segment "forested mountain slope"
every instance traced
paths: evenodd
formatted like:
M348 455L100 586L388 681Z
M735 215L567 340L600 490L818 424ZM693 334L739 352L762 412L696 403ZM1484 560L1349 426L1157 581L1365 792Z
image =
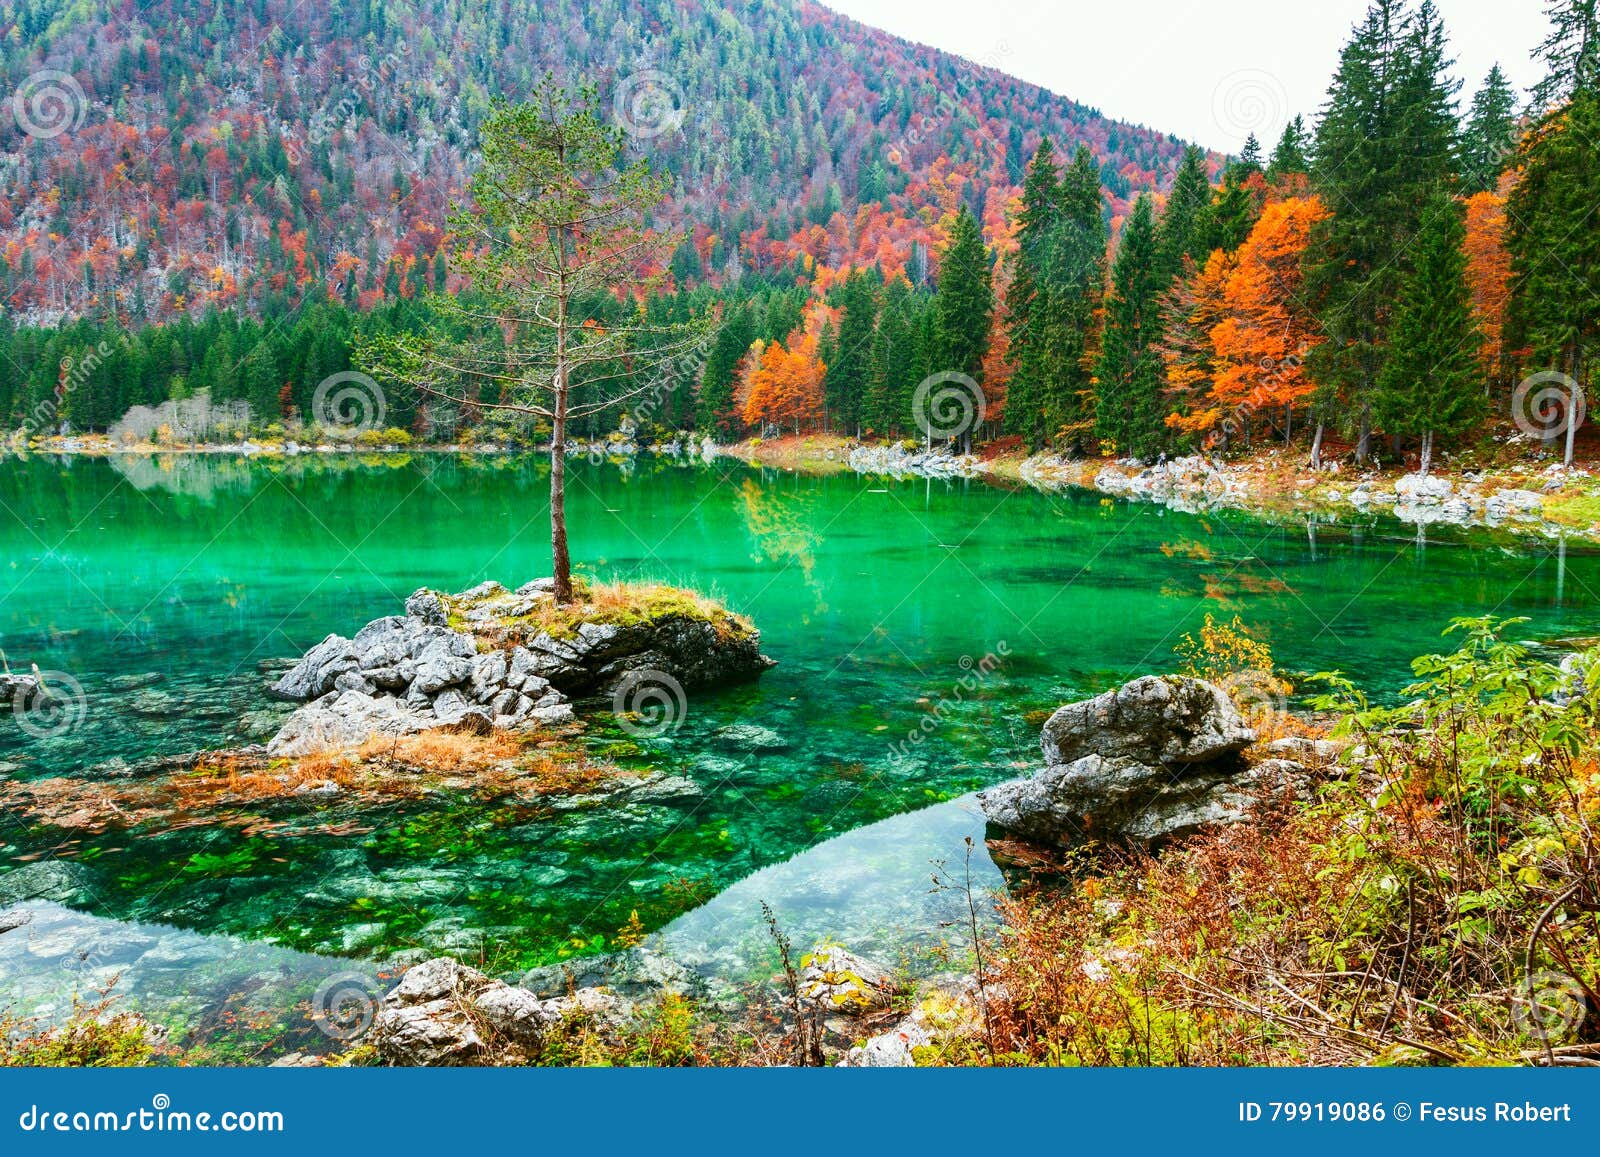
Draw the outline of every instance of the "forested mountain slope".
M594 83L639 147L677 180L668 223L693 227L672 265L680 284L776 269L788 263L916 269L964 201L996 242L1026 162L1044 133L1069 149L1085 141L1100 162L1112 213L1123 213L1133 192L1165 184L1182 148L1173 137L1108 121L1093 110L978 65L880 33L805 0L495 0L336 0L315 4L285 0L74 0L0 1L0 85L15 98L0 125L0 299L17 322L85 315L139 322L231 306L269 315L317 293L357 306L414 294L444 278L441 226L471 167L477 128L495 97L522 98L545 72Z

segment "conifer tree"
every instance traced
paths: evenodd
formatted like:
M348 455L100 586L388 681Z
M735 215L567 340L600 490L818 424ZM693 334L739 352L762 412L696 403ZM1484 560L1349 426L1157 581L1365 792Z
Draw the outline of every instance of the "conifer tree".
M1160 301L1166 287L1159 264L1154 216L1149 195L1141 195L1125 223L1113 266L1111 289L1107 297L1105 324L1097 367L1096 434L1119 454L1148 457L1166 448L1170 435L1164 423L1161 366L1158 346Z
M739 366L755 339L755 326L748 306L740 305L725 314L711 348L695 400L695 421L698 429L715 437L729 440L738 432L739 418L734 396Z
M1600 92L1586 90L1528 132L1519 149L1517 163L1521 176L1508 199L1507 214L1510 225L1507 245L1511 258L1511 294L1506 325L1506 349L1526 349L1529 369L1562 372L1581 384L1588 382L1600 347L1600 229L1594 228L1595 190L1600 187Z
M1055 248L1056 268L1051 280L1057 321L1046 349L1051 371L1046 391L1045 417L1055 434L1065 438L1070 449L1082 449L1095 423L1093 363L1097 352L1097 324L1104 293L1107 232L1100 170L1087 146L1080 145L1061 180L1062 238Z
M1340 413L1357 437L1357 461L1366 462L1370 452L1372 392L1389 351L1393 304L1406 269L1406 253L1418 230L1420 209L1431 191L1449 186L1455 174L1455 125L1442 26L1430 1L1410 15L1402 0L1375 0L1343 51L1316 136L1313 185L1332 214L1315 228L1307 257L1306 281L1325 340L1313 351L1312 370L1320 388L1315 405L1319 421Z
M1235 162L1224 171L1221 189L1212 202L1207 217L1205 248L1231 252L1244 242L1254 225L1265 192L1259 167Z
M906 431L909 418L909 390L920 380L915 313L910 288L904 278L896 277L885 289L882 307L872 339L867 394L863 408L863 423L878 435L897 435Z
M1553 29L1535 53L1547 64L1547 74L1533 89L1533 113L1542 115L1572 100L1582 92L1600 87L1600 0L1551 0L1545 11Z
M1383 429L1392 434L1421 438L1420 473L1427 474L1431 468L1436 437L1443 435L1448 441L1461 435L1482 417L1485 401L1478 355L1480 336L1474 320L1464 245L1465 231L1462 206L1457 199L1441 190L1429 198L1412 252L1411 269L1402 284L1394 318L1391 353L1385 361L1374 392L1374 413Z
M1494 190L1505 160L1514 147L1516 134L1515 93L1497 63L1492 68L1474 97L1462 135L1462 182L1464 191L1469 193Z
M1018 247L1011 259L1010 280L1006 294L1006 327L1013 370L1008 387L1006 429L1020 435L1029 447L1041 445L1052 433L1046 420L1047 331L1050 325L1051 298L1047 279L1053 267L1052 248L1060 239L1061 199L1053 146L1048 136L1041 141L1025 172L1017 221Z
M1265 174L1270 184L1276 184L1296 174L1309 174L1310 162L1307 154L1308 140L1303 117L1297 114L1286 126L1272 154Z
M963 374L982 386L984 359L988 348L993 299L990 253L984 243L978 222L964 205L959 213L940 266L936 301L939 369ZM970 429L963 432L964 443L970 445Z
M825 396L830 419L836 428L859 437L862 424L863 406L870 370L872 337L877 323L878 303L877 289L872 273L861 270L852 273L844 282L839 297L841 312L837 332L821 355L828 367L825 382Z
M1185 257L1197 265L1203 264L1209 252L1206 222L1212 203L1213 192L1204 151L1195 146L1189 146L1185 150L1176 171L1158 231L1159 259L1170 280L1183 272Z

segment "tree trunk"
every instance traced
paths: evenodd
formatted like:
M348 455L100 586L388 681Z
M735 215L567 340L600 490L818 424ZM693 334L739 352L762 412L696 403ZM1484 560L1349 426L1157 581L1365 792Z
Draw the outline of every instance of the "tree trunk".
M1319 472L1322 468L1321 452L1324 433L1324 423L1319 420L1316 426L1312 445L1310 463L1311 469Z
M551 530L554 594L558 606L573 602L570 561L564 503L566 419L567 415L566 302L562 298L558 303L557 348L554 381L554 410L552 419L551 474Z
M1577 378L1578 360L1575 347L1569 358L1569 380L1573 383L1567 400L1566 421L1566 438L1564 458L1564 465L1570 469L1573 462L1576 430L1579 423L1579 409L1582 390Z
M1370 414L1368 410L1363 408L1361 416L1358 438L1355 450L1355 455L1357 463L1363 466L1367 465L1370 457L1371 443L1371 433Z
M1422 435L1420 454L1419 473L1424 476L1428 475L1431 469L1434 439L1433 431L1429 430Z

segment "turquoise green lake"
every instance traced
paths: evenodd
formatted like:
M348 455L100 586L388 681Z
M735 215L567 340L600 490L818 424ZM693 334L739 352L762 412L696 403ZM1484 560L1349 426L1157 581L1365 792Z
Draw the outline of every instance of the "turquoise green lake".
M632 914L670 938L738 942L759 925L758 901L789 902L805 935L873 935L849 893L871 891L873 856L893 858L881 880L926 892L922 860L959 854L960 833L983 830L959 796L1020 773L1036 759L1037 726L1023 717L1174 663L1173 646L1208 613L1240 617L1290 671L1340 669L1373 692L1390 695L1407 681L1410 657L1433 648L1452 614L1528 615L1530 638L1595 632L1600 558L1590 550L1476 532L1429 530L1374 518L1343 525L1270 524L1235 512L1187 515L1077 490L1053 495L968 482L797 476L725 462L690 467L647 458L625 465L573 462L570 515L574 557L597 576L663 580L711 591L754 619L777 666L753 686L692 695L684 725L626 759L694 778L701 796L556 814L525 807L414 803L362 818L363 833L336 837L295 827L253 834L209 825L80 837L0 817L0 864L70 861L84 888L72 906L90 917L219 935L304 953L377 960L404 948L452 952L503 973L604 946ZM12 459L0 462L0 642L12 669L68 672L85 690L82 724L46 740L0 725L0 766L12 777L116 774L117 762L247 741L241 718L267 707L260 666L397 610L417 586L459 590L491 578L513 586L548 572L547 467L538 459L422 456L367 459ZM772 884L745 883L730 932L713 899L747 877ZM824 860L836 846L851 873L777 868ZM907 819L852 839L859 828L930 808L926 825ZM113 680L146 673L161 681L124 691ZM622 737L599 719L593 741L602 748ZM813 904L824 877L842 894ZM937 950L900 939L877 950Z

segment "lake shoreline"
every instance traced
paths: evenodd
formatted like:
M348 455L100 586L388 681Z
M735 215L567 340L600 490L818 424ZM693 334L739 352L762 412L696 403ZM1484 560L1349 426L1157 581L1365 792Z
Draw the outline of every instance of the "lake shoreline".
M1149 465L1131 459L1072 458L1014 450L961 456L905 450L900 443L883 448L829 435L771 440L751 439L719 450L750 465L823 475L849 472L893 477L964 478L1002 486L1024 485L1043 492L1075 488L1198 514L1225 507L1269 519L1287 516L1340 518L1351 514L1384 513L1424 528L1434 525L1488 528L1547 538L1600 541L1600 491L1581 462L1568 469L1530 461L1481 471L1436 469L1425 477L1396 470L1310 471L1300 460L1304 454L1276 447L1241 458L1207 459L1197 455Z
M1079 489L1197 514L1229 508L1267 519L1388 514L1423 530L1435 525L1503 530L1522 537L1600 542L1600 482L1584 462L1568 468L1526 459L1483 470L1433 470L1426 477L1397 470L1309 470L1300 449L1288 454L1281 446L1226 460L1193 455L1147 465L1133 459L1073 458L986 446L967 456L907 449L904 443L876 445L827 434L718 444L692 439L645 445L619 440L568 443L568 454L598 459L630 459L646 454L693 462L729 457L754 467L783 469L814 476L844 475L976 480L1003 488L1023 486L1043 492ZM411 455L522 457L549 456L549 446L454 443L379 444L238 442L122 446L105 437L55 438L24 448L0 443L0 458L34 456L142 458L182 455L336 459Z

